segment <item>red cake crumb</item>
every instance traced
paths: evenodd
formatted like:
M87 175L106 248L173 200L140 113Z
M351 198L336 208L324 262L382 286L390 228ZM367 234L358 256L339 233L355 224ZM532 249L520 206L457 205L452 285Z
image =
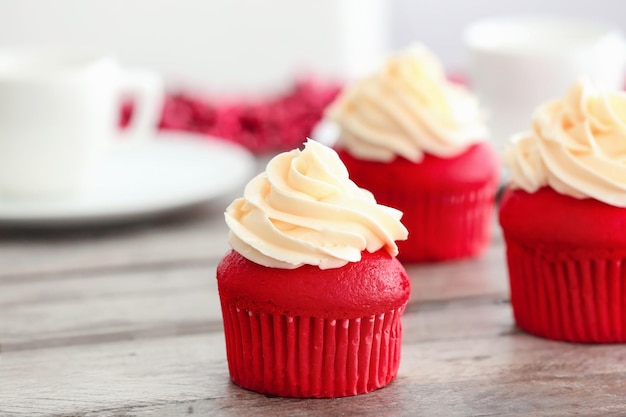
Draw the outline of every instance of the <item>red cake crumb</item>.
M341 88L338 83L323 84L313 80L299 80L287 91L264 99L254 100L243 99L229 100L218 99L187 92L172 92L167 94L159 128L166 130L178 130L199 133L222 138L242 145L254 153L269 153L300 147L303 138L308 137L321 118L327 105L334 100ZM121 124L125 127L132 115L132 105L128 104L123 107Z

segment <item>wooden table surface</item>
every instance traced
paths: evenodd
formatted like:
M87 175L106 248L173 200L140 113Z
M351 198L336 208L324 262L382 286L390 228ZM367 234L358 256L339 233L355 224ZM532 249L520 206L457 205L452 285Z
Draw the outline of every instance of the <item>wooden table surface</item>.
M115 227L69 230L32 231L0 229L0 416L149 416L401 416L583 415L588 416L626 415L626 349L619 345L580 345L543 340L521 332L514 325L509 304L503 241L497 227L491 248L478 259L439 264L407 266L414 287L405 317L402 359L398 377L392 384L378 391L356 397L322 400L272 398L238 388L229 381L215 275L216 264L228 248L223 209L235 195L162 219Z

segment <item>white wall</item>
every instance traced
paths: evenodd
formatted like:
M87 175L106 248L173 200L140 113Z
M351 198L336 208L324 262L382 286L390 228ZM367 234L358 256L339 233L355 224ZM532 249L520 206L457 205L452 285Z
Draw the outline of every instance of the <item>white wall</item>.
M461 39L464 27L474 20L488 17L515 13L530 14L557 14L577 18L584 18L614 23L626 33L626 1L617 0L454 0L393 0L391 9L392 35L391 46L398 49L416 40L420 40L432 49L439 56L450 71L462 71L465 64L465 55Z
M0 0L0 45L27 44L56 44L113 51L127 64L158 68L172 83L183 83L201 88L246 91L269 89L305 70L311 70L325 76L352 76L375 65L385 51L404 46L416 40L422 41L441 57L447 67L454 71L463 68L464 60L461 33L466 24L474 19L490 15L518 12L548 12L613 21L626 31L626 2L617 0L296 0Z
M388 26L389 15L387 0L96 0L0 0L0 45L27 44L45 44L69 46L75 48L114 51L126 64L155 67L171 81L206 86L214 90L253 90L260 86L269 88L309 70L326 77L353 76L364 69L373 67L389 48Z

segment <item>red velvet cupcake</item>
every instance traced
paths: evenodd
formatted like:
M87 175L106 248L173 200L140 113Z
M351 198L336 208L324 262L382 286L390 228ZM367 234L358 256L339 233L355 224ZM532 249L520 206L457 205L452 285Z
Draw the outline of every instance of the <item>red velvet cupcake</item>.
M229 372L234 384L261 393L286 397L329 398L361 394L386 386L396 377L400 359L402 328L400 319L409 297L410 285L406 271L395 257L397 249L394 239L406 239L407 231L400 222L401 212L376 203L372 195L349 180L347 170L333 150L313 141L308 141L303 151L296 150L278 155L269 162L265 172L254 178L246 187L243 198L235 200L226 210L226 220L231 230L230 243L233 248L221 261L217 269L217 278L223 316Z
M505 161L511 172L510 184L501 201L499 216L506 244L512 308L517 325L528 332L546 338L573 342L604 343L626 342L626 304L623 300L626 293L626 166L626 94L622 92L608 93L598 91L592 84L582 81L573 86L562 99L552 101L538 108L533 119L532 132L518 134L505 154Z
M443 158L428 154L417 164L400 157L389 163L357 159L345 150L338 151L353 180L361 186L373 191L379 203L399 208L405 214L403 222L409 231L409 240L398 242L399 258L404 261L437 261L461 258L481 253L489 244L492 232L492 226L498 169L497 158L491 146L484 142L473 145L460 155L450 158Z
M371 191L380 203L398 208L404 213L403 221L409 231L409 239L398 244L400 251L399 258L405 262L440 261L474 256L482 252L489 244L500 168L499 159L491 145L486 141L487 135L482 115L473 97L462 87L448 81L441 66L434 56L421 46L417 45L391 57L379 71L347 88L327 110L327 118L339 125L340 133L335 146L355 183Z

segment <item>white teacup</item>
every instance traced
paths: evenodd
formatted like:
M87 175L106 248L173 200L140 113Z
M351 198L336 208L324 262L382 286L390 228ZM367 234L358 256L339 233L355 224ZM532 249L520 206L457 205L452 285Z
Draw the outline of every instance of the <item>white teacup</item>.
M561 97L576 80L586 77L604 88L619 89L623 87L626 62L626 48L622 34L616 27L595 22L554 17L527 16L489 18L472 23L465 31L464 40L469 56L469 83L483 106L489 113L489 125L493 142L499 150L503 149L514 133L529 129L532 115L537 106L550 99Z
M102 156L111 149L132 144L152 138L162 111L163 89L160 77L152 71L122 69L113 57L38 48L16 48L0 50L0 198L41 198L65 196L79 189ZM121 105L126 98L134 102L133 116L128 127L121 131L118 126Z

